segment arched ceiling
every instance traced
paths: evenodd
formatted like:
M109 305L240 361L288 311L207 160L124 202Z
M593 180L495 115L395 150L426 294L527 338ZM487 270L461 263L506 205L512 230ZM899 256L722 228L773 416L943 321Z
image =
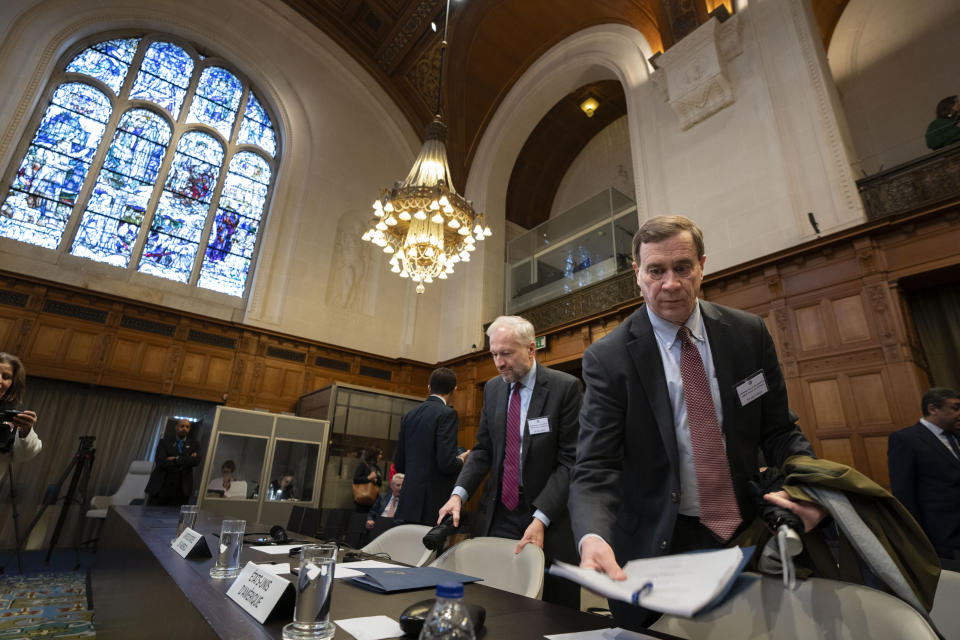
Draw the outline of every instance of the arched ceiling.
M462 191L467 171L487 125L513 84L534 61L563 39L590 26L612 23L630 25L642 33L655 52L666 49L708 19L708 11L723 3L730 10L731 0L454 0L451 8L448 57L444 65L444 118L449 128L447 146L454 184ZM435 111L441 36L430 28L433 21L440 27L447 0L283 0L324 31L366 68L380 83L417 130L422 132ZM521 158L551 158L551 168L560 172L557 181L585 144L572 143L557 158L556 138L530 136ZM556 108L545 116L546 126L579 140L596 132L597 122L571 110L568 121L560 122ZM825 46L848 0L812 0L814 14ZM521 194L523 182L510 189L520 202L538 201L537 194ZM528 226L535 220L510 214L516 223ZM516 213L527 208L515 207Z

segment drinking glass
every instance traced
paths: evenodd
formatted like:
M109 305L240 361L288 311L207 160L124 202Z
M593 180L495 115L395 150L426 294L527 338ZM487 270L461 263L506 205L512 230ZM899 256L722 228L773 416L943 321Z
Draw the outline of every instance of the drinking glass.
M198 505L182 505L180 509L179 518L176 535L171 542L171 544L181 535L186 528L193 528L196 522L198 511Z
M224 578L233 578L240 574L239 561L245 527L245 520L222 520L218 552L215 566L210 569L210 576L217 579Z
M293 622L283 626L282 637L286 640L313 640L331 638L335 633L335 624L329 620L331 589L333 582L338 546L330 542L302 547L299 574L296 584L297 590Z

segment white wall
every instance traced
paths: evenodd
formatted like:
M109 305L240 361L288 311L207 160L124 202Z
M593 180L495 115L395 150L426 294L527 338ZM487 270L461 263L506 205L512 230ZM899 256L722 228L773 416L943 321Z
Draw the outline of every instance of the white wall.
M835 28L829 47L829 63L846 112L860 170L867 175L928 153L924 139L925 128L934 119L936 104L944 97L960 93L960 3L956 0L926 0L910 2L899 0L850 0Z
M249 79L276 116L283 152L249 300L194 290L158 279L117 270L11 241L0 242L0 268L134 299L390 356L433 362L441 358L434 338L446 287L434 285L418 298L410 284L389 273L386 260L364 243L355 243L352 234L368 220L370 205L381 189L406 174L420 146L417 134L377 83L343 50L283 3L267 0L153 0L4 0L0 9L0 165L4 169L19 161L15 148L32 134L27 125L38 98L65 51L83 38L118 29L155 30L181 36L233 62ZM369 253L364 260L355 260L358 244ZM470 272L470 265L458 265L458 272Z
M631 197L635 190L627 116L623 116L612 123L596 134L580 152L565 174L555 194L550 213L550 218L560 214L604 190L611 187Z
M683 132L663 90L652 79L646 60L652 52L640 33L621 25L599 25L570 36L542 56L518 80L496 112L480 142L467 183L467 195L483 205L493 221L502 216L508 174L523 143L543 115L569 90L590 81L616 77L624 87L628 115L626 124L639 220L667 213L686 215L699 223L706 235L709 271L723 269L812 239L815 235L807 220L807 211L815 212L823 234L862 222L865 218L855 186L845 127L811 10L803 0L753 0L735 18L742 22L742 53L727 62L727 73L736 102ZM503 248L491 243L483 254L487 283L503 282ZM482 315L491 318L502 303L502 286L496 291L484 288ZM595 192L607 186L598 177Z

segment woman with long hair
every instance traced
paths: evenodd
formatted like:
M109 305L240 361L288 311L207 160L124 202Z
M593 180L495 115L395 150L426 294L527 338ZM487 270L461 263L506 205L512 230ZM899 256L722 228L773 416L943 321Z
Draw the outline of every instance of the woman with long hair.
M0 419L0 463L19 463L30 459L40 452L42 444L34 428L37 418L36 413L31 410L19 410L18 406L22 401L26 383L26 374L25 367L17 356L4 352L0 352ZM6 471L5 466L0 474Z
M382 477L383 475L378 463L383 458L383 450L379 447L374 446L365 450L362 458L355 471L353 479L353 484L358 484L375 483L379 490L382 484ZM355 510L364 513L368 512L370 508L370 503L364 504L355 501Z

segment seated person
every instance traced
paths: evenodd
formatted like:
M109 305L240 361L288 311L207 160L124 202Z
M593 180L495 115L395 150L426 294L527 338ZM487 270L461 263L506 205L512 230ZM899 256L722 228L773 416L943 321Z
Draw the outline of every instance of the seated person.
M390 493L386 493L379 495L373 504L368 514L366 524L366 529L372 529L375 525L375 517L388 517L393 518L398 504L404 478L404 473L395 473L390 482Z
M233 460L228 459L224 461L221 467L221 477L212 479L207 486L207 492L211 491L219 493L222 492L224 498L246 498L246 482L233 480L233 476L236 470L236 466Z
M928 126L925 137L927 146L931 149L936 150L954 143L960 140L960 100L956 94L943 99L938 104L936 110L936 119Z
M270 500L295 500L296 496L294 488L294 475L291 473L283 473L278 480L271 481L269 489L270 491L268 495Z

